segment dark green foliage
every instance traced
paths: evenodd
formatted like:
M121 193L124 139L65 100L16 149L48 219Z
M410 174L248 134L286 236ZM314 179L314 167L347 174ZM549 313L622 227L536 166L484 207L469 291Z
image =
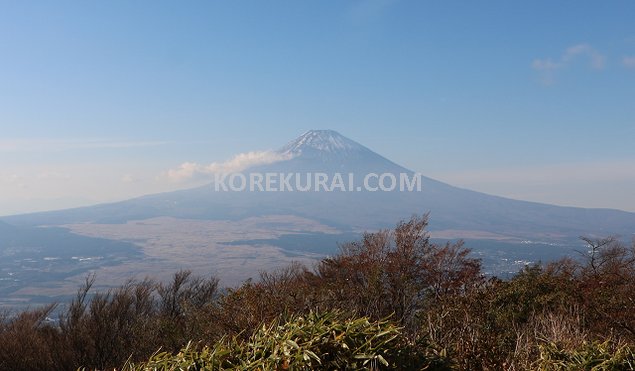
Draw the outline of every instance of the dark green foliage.
M547 371L589 370L598 371L631 370L635 370L635 348L631 345L620 345L607 341L600 343L596 342L585 344L576 350L567 350L554 343L546 343L540 345L540 358L535 365L536 369Z
M303 370L324 369L328 370L395 369L403 369L404 362L415 362L422 366L432 366L420 354L412 353L400 343L405 340L401 337L399 329L388 320L370 321L366 318L347 319L339 312L321 313L311 312L305 316L294 315L285 319L280 318L268 324L262 325L248 340L241 340L235 337L222 339L211 346L204 346L199 349L190 343L175 355L165 352L153 355L149 361L138 365L128 364L124 370L149 370L153 369L170 370L190 369L209 370L282 370L286 369Z

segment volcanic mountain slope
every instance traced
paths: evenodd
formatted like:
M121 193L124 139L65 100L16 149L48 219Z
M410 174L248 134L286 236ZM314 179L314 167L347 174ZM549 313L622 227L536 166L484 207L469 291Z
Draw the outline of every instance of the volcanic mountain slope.
M150 276L164 281L178 269L187 269L202 275L213 274L220 278L223 285L235 285L248 278L256 278L259 271L269 271L295 261L311 264L317 258L334 253L338 244L358 239L360 231L391 227L400 220L429 211L431 237L443 239L464 238L477 256L483 258L485 269L491 274L508 274L533 261L556 259L585 248L577 239L580 235L620 235L628 239L635 230L635 214L616 210L562 207L507 199L458 188L423 176L421 191L369 191L357 189L366 175L390 173L399 178L401 173L413 177L413 173L365 147L333 131L314 130L306 133L277 151L276 156L285 160L248 169L245 174L307 174L322 173L332 178L339 173L347 180L349 172L356 181L353 189L327 191L217 191L214 183L196 188L141 197L125 201L82 208L5 217L0 224L0 291L0 307L62 301L72 296L85 279L87 272L96 273L104 288L117 286L129 278Z
M356 191L263 192L257 191L217 191L212 184L192 189L146 196L121 202L68 210L8 217L4 220L17 224L42 225L56 225L74 223L117 223L163 216L179 218L217 220L236 220L252 216L275 215L294 215L315 220L345 230L371 229L392 226L397 220L430 211L432 230L454 230L460 237L461 231L470 236L481 232L522 238L551 238L574 237L584 234L631 236L635 231L635 214L617 210L564 207L508 199L459 188L422 176L422 191ZM331 130L310 130L277 151L285 160L248 169L251 173L325 173L332 177L334 173L353 174L356 185L361 185L365 174L393 173L398 179L400 173L415 174L362 145Z

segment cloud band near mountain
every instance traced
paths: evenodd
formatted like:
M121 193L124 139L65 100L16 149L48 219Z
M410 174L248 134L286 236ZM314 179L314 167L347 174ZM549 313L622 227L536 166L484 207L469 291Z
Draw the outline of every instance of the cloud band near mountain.
M182 163L178 168L168 170L166 174L171 181L180 182L204 178L208 178L215 174L232 173L242 171L253 166L270 164L291 159L293 155L270 151L254 151L238 154L228 161L222 162L214 162L207 165L190 162Z

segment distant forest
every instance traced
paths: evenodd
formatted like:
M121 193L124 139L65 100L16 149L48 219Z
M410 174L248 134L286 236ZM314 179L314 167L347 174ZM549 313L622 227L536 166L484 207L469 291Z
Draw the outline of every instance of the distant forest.
M57 305L0 315L0 370L311 370L316 369L501 370L635 370L635 243L627 245L614 238L584 239L588 248L580 259L567 259L529 266L508 280L484 276L480 262L462 242L439 244L431 242L427 229L429 219L425 214L397 224L394 229L364 234L360 240L341 245L339 253L309 267L296 263L261 275L258 281L247 281L235 288L221 288L216 277L195 277L188 271L176 272L170 282L132 281L105 292L92 293L95 276L88 277L74 300L63 307L59 321L46 321Z

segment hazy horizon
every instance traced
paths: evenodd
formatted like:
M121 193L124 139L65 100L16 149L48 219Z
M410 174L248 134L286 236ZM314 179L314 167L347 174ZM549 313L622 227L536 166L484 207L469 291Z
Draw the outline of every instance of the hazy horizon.
M332 129L404 167L455 186L509 198L568 206L618 209L635 212L635 151L632 145L635 134L635 25L630 18L635 8L633 2L557 4L545 1L517 5L499 1L484 4L372 0L368 1L301 3L194 2L187 5L165 2L16 2L0 4L0 42L4 56L0 62L0 215L76 207L191 187L208 181L196 175L197 166L212 169L266 155L310 129Z

